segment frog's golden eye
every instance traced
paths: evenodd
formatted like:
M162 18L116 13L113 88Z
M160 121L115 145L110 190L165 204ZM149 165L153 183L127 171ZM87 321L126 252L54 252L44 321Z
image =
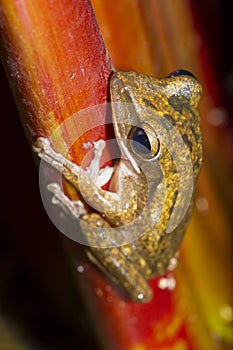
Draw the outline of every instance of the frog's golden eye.
M167 77L171 77L182 76L190 76L196 79L196 77L190 72L189 71L180 69L181 70L177 70L168 74Z
M150 125L145 123L137 127L133 127L130 131L128 136L131 141L130 145L133 152L141 158L146 160L150 160L156 158L154 157L158 158L160 149L160 143L155 132L153 128L150 127Z

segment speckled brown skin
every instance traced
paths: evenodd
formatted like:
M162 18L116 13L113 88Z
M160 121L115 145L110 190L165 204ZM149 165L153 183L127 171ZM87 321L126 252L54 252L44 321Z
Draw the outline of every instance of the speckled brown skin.
M115 135L122 153L129 161L122 160L118 166L114 176L118 178L118 196L96 187L95 183L88 181L84 172L72 168L72 164L64 166L67 161L52 151L43 149L39 141L34 149L40 156L53 165L54 159L63 165L59 169L66 178L77 187L81 186L86 189L87 200L90 205L100 202L102 210L98 212L89 212L82 216L80 223L81 228L89 245L88 254L89 258L118 284L126 290L132 300L140 302L148 302L152 297L152 292L147 282L152 277L164 273L178 249L191 214L192 204L192 192L189 202L185 201L192 190L190 183L195 187L202 160L202 150L201 135L197 107L201 92L201 87L195 78L185 75L159 79L133 72L115 72L111 79L110 88ZM114 239L104 230L110 227L122 227L140 217L140 227L136 223L131 229L131 242L120 246L114 246ZM149 156L141 153L135 148L132 139L134 131L138 126L145 131L150 142L151 150ZM99 226L105 234L105 241L112 242L113 247L107 248L98 248L100 238L92 233L92 227ZM177 223L170 232L168 228L171 219ZM108 205L116 210L109 212ZM189 175L191 181L185 181ZM159 214L159 219L154 218Z
M202 146L198 112L197 107L201 94L202 90L200 85L194 77L186 76L178 76L162 79L158 79L133 72L117 72L112 76L111 87L111 91L112 101L132 103L135 107L136 113L130 115L130 121L127 113L122 113L117 107L113 114L113 119L117 124L118 118L125 119L125 123L115 128L116 138L127 138L130 132L127 126L131 124L136 125L145 122L156 129L154 114L150 115L150 110L154 111L169 121L179 133L187 147L185 151L177 156L184 158L183 166L185 167L185 159L188 153L192 161L194 181L196 183L202 161ZM178 182L183 180L178 178L178 176L175 163L165 146L161 144L161 155L155 162L159 162L167 185L165 202L159 222L153 226L150 230L143 234L133 245L139 255L143 257L146 261L148 268L147 274L143 275L147 279L165 272L170 260L175 254L178 249L188 223L191 214L192 202L191 202L183 219L173 232L169 233L165 233L166 226L177 198ZM153 192L149 194L149 201L148 210L157 210L159 197ZM151 167L150 172L153 174L157 170L153 162L145 165ZM150 293L144 291L142 301L147 301L150 297ZM134 268L140 271L140 264L136 264ZM132 295L132 289L128 285L126 288ZM182 198L178 204L181 208L183 204ZM171 132L172 144L176 143ZM143 112L143 108L146 108L146 113ZM185 190L189 191L189 187Z

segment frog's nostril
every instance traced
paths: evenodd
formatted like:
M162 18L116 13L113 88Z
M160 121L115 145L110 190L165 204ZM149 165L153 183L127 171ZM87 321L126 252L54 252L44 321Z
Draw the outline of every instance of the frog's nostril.
M172 72L167 75L167 77L171 77L182 76L190 76L196 79L196 77L190 72L189 71L180 69L181 70L177 70Z

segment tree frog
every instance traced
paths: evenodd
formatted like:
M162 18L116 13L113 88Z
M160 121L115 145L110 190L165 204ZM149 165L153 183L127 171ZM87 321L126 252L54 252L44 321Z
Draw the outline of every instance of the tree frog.
M98 140L94 147L94 156L87 170L75 164L55 151L47 138L39 137L32 147L38 156L58 170L81 193L84 200L91 207L89 211L85 210L82 202L76 203L71 201L57 184L49 184L47 189L53 192L55 200L68 209L73 218L80 218L80 226L88 243L87 254L90 260L103 271L117 284L124 289L131 299L136 302L149 302L154 294L147 282L153 277L162 275L167 269L171 260L176 254L188 223L191 214L194 191L202 161L202 143L197 106L202 92L201 86L193 75L185 71L176 71L165 78L159 79L132 71L126 72L114 72L110 81L110 93L112 105L112 117L115 135L122 157L108 173L103 181L104 169L100 170L100 160L105 144L105 140ZM120 238L124 227L130 231L131 239L114 244L114 238L108 234L108 228L118 228L120 233L115 236ZM104 248L98 245L100 238L92 233L95 227L101 228L105 234L104 240L111 243ZM102 185L110 179L110 190L103 190Z

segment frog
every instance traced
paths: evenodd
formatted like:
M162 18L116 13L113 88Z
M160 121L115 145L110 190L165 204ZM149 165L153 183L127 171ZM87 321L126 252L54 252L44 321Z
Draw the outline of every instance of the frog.
M133 302L148 303L153 299L153 291L148 282L154 277L161 276L166 272L177 253L191 217L196 185L202 162L202 141L198 105L202 92L201 83L188 71L178 70L163 78L157 78L133 71L114 71L110 79L110 94L112 106L112 120L116 140L122 156L111 168L100 169L100 161L106 142L101 139L94 143L94 156L89 166L85 169L53 150L49 138L39 137L33 145L34 152L53 167L82 194L82 200L74 202L68 198L57 183L48 184L48 190L53 193L53 201L67 208L71 216L77 220L88 244L86 250L88 259L117 285ZM105 233L100 237L92 234L97 227ZM110 183L109 189L103 189L104 183ZM110 235L111 229L118 230L114 236ZM123 240L128 231L130 239ZM101 239L105 242L106 246L101 246ZM84 203L88 204L89 208L85 209Z

